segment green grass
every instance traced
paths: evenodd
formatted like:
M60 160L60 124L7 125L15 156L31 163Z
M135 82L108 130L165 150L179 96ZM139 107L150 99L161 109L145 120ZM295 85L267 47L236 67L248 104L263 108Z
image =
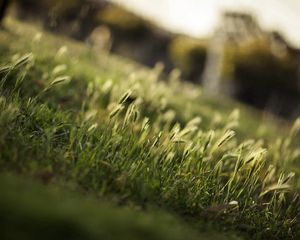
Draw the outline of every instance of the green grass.
M211 227L200 233L195 231L185 223L176 219L176 216L171 215L154 208L151 209L146 212L139 209L132 210L128 207L116 208L113 204L98 200L92 199L86 195L81 197L73 191L66 191L66 186L57 184L47 187L37 183L36 180L8 175L0 175L0 188L2 196L6 196L0 199L0 213L1 233L2 239L92 239L126 239L130 240L139 239L168 239L172 240L189 239L215 239L219 240L228 239L240 239L230 234L220 234L213 232Z
M121 57L100 53L96 54L87 49L83 44L42 32L36 26L20 23L8 18L5 25L6 29L0 31L0 62L2 66L0 73L0 168L2 173L25 176L36 180L17 180L21 177L2 177L1 190L4 197L1 201L1 211L11 208L12 218L7 210L1 227L12 230L14 225L20 226L20 234L24 234L24 238L31 238L49 225L53 228L64 229L52 236L73 236L73 230L80 238L99 239L116 230L117 234L111 239L135 238L140 239L146 232L150 239L174 239L175 234L180 239L208 239L236 239L235 235L214 232L234 231L252 239L298 239L299 233L300 202L298 198L300 151L297 147L297 136L300 127L299 120L291 130L278 120L263 120L260 113L226 99L206 96L200 88L182 83L173 74L162 81L159 69L148 69ZM55 185L59 190L55 197L50 193ZM115 202L108 209L101 201ZM85 195L94 199L92 203L85 203ZM75 200L70 200L69 191L75 191ZM206 220L214 224L213 231L206 225ZM27 216L32 222L32 226L25 224ZM30 188L31 182L38 191ZM297 174L289 173L292 168ZM44 186L33 182L43 182ZM13 239L21 238L17 234ZM39 222L46 217L46 222Z

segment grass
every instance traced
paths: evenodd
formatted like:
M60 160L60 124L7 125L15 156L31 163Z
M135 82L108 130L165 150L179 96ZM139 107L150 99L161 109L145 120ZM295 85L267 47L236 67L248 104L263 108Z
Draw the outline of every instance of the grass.
M134 238L139 239L146 234L151 239L188 239L237 239L236 234L253 239L298 239L299 233L300 202L298 196L300 151L297 147L297 137L300 127L298 120L290 130L280 128L281 121L262 121L259 113L225 99L221 101L205 95L201 89L179 81L175 72L162 81L159 68L148 69L121 57L101 53L95 54L82 44L43 32L36 26L20 23L8 18L4 29L0 33L1 64L0 109L0 147L1 191L4 197L1 201L1 211L5 212L2 227L11 230L15 224L24 238L31 238L47 227L62 229L55 236L77 236L81 238L96 239L107 236L117 229L117 234L110 239ZM206 225L206 221L214 224L213 231ZM31 219L32 225L25 225L25 218ZM86 196L93 198L93 202L85 203ZM58 188L58 193L52 195L52 188ZM74 200L69 196L70 192L75 192ZM108 206L101 201L115 202ZM21 238L16 234L13 239Z
M66 186L57 184L49 186L45 190L45 186L38 184L36 180L8 175L1 175L0 180L0 189L3 196L0 201L0 211L1 233L2 239L47 239L128 239L132 240L137 239L168 239L172 240L189 239L215 239L219 240L232 239L240 239L230 234L219 234L210 229L200 233L195 231L185 223L179 220L174 216L153 208L147 212L137 209L133 210L129 207L116 208L115 206L102 200L96 200L86 195L80 196L73 191L66 191Z

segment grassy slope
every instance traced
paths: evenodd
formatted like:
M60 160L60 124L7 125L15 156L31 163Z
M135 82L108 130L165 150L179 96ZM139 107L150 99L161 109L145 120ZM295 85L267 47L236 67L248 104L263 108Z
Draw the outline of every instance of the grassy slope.
M196 231L180 220L176 217L158 209L153 208L146 212L128 207L118 208L112 204L102 200L92 198L85 194L82 197L73 191L66 191L66 186L57 184L49 186L46 188L35 180L9 175L0 175L0 188L2 196L6 196L0 199L0 207L1 239L42 239L84 239L122 239L126 240L143 239L167 239L171 240L190 239L210 239L223 240L230 239L235 240L242 239L228 233L222 234L213 231L213 227L207 228L203 231Z
M269 121L262 122L258 113L224 99L222 103L202 94L200 89L181 83L176 79L170 79L168 84L157 81L159 71L150 70L119 57L93 54L81 44L44 33L41 35L35 27L10 20L6 24L6 30L0 33L1 66L9 64L10 68L1 70L2 82L6 79L1 91L1 107L0 166L3 172L12 172L30 176L52 185L62 182L72 183L77 191L109 200L115 199L118 204L147 209L149 204L159 205L195 222L206 219L218 222L225 228L243 231L254 238L296 238L299 214L298 200L288 193L294 183L288 174L280 175L281 171L296 165L299 160L298 150L292 147L294 141L286 131L281 131ZM15 189L22 188L20 200L15 203L21 209L33 209L32 221L39 222L38 212L43 217L53 213L52 224L60 219L79 231L92 239L111 232L107 217L101 214L102 203L90 203L79 209L70 207L70 212L60 214L59 209L68 204L69 197L61 193L49 199L49 208L54 211L43 209L42 202L48 197L39 196L41 191L44 195L51 194L39 186L35 192L11 177L0 186L8 197L2 201L4 210L8 205L20 221L23 212L14 206ZM171 239L180 232L178 239L198 237L206 239L206 235L200 234L186 227L180 231L180 224L175 219L174 229L169 229L171 224L164 220L164 214L138 213L115 209L111 205L108 211L110 221L121 221L113 227L119 229L120 233L115 239L125 234L134 234L139 237L147 231L150 239ZM92 213L89 221L105 225L106 231L87 228L82 219L89 218L85 210ZM256 142L241 145L241 140L249 138L260 139ZM227 129L236 129L237 137L233 138ZM239 122L237 110L230 114L235 107L242 108ZM83 197L77 196L71 206L76 206ZM265 156L260 147L268 147L270 152ZM139 226L144 218L150 219L146 226ZM135 230L126 227L127 217ZM274 165L264 177L267 167L270 163ZM188 122L196 116L201 117L202 123L196 120ZM25 199L29 197L36 200L36 205ZM72 222L74 215L79 214L77 223ZM209 232L211 239L222 238ZM118 99L129 90L123 101ZM149 117L149 124L145 124L145 116ZM233 234L223 238L234 239ZM30 52L34 53L23 58L24 54Z

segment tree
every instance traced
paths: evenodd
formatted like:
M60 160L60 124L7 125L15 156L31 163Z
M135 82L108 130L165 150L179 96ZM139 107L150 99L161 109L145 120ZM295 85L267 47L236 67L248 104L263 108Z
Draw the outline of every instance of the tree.
M9 2L9 0L0 0L0 23L1 23L5 15Z

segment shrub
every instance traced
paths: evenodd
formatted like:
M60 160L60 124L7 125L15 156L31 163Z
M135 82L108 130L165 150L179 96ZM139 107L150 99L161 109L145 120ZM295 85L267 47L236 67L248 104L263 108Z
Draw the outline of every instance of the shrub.
M141 18L119 7L112 5L110 5L106 7L103 11L99 12L97 18L99 22L104 23L120 30L127 31L131 31L140 28L144 23Z
M183 77L187 79L187 80L191 80L195 82L199 81L199 80L204 69L206 56L207 47L205 42L183 36L179 36L174 38L169 47L169 52L170 56L176 67L180 68L182 71Z

